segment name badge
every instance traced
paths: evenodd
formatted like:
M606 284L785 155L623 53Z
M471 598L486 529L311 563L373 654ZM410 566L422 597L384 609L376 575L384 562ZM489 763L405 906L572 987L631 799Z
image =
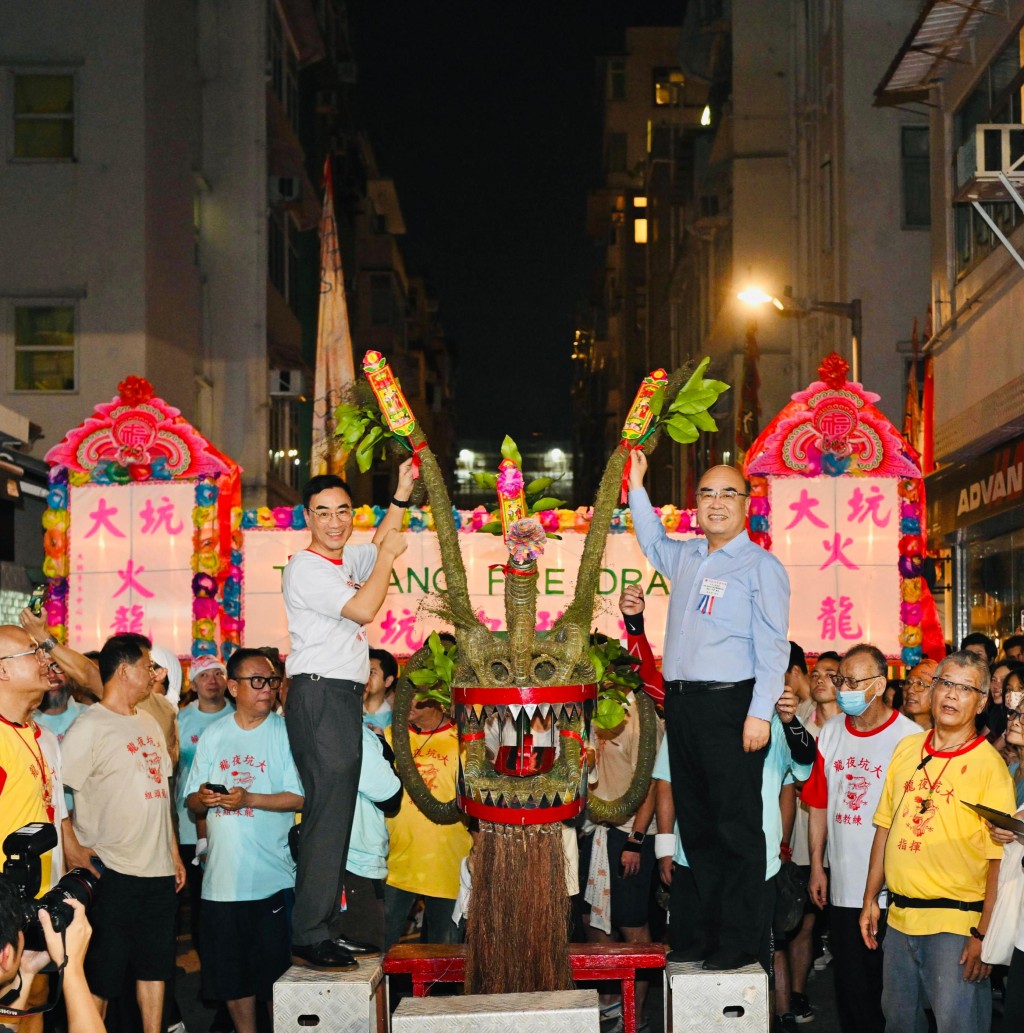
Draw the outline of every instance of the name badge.
M706 577L701 582L700 594L709 596L713 598L718 598L724 596L728 582L718 579Z

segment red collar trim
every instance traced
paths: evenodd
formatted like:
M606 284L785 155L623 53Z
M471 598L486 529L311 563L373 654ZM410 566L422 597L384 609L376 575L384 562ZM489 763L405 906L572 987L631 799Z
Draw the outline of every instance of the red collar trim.
M897 711L893 710L887 720L877 727L867 731L861 731L852 726L852 717L847 715L845 719L845 726L847 731L852 735L856 737L870 737L880 733L893 724L899 716Z
M923 746L923 752L927 753L933 756L943 758L950 758L966 754L972 751L983 743L987 741L985 736L977 736L970 742L956 750L952 751L943 751L933 750L930 745L933 737L933 730L926 732L926 736Z
M23 725L9 720L0 713L0 722L15 729L20 729L33 728L34 739L39 739L41 735L41 729L38 724L31 720Z
M311 548L308 548L304 551L307 551L320 558L321 558L335 566L339 566L343 565L344 561L343 557L336 560L322 554Z

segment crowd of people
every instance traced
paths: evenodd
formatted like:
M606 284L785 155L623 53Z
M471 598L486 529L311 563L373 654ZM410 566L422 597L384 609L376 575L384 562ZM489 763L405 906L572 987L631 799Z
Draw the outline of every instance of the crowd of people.
M914 1033L929 1010L940 1033L989 1030L995 985L1010 1028L1024 1028L1024 915L1008 967L992 970L983 951L1000 884L1000 858L1015 834L988 824L968 803L1024 815L1024 635L996 644L975 633L941 661L925 660L893 684L886 657L870 643L818 656L812 667L788 637L789 582L781 565L745 535L747 484L732 467L713 467L697 486L700 538L684 542L667 536L642 489L647 462L636 451L629 474L630 502L639 546L673 585L660 670L645 635L643 591L626 587L618 603L642 684L659 708L659 750L649 792L635 813L615 828L580 820L564 829L567 886L573 903L574 939L643 942L665 934L670 960L724 972L759 963L772 977L775 1020L785 1033L815 1018L807 981L816 957L830 958L843 1033ZM64 969L70 1033L99 1030L109 1001L133 994L145 1033L185 1033L174 995L176 940L183 913L189 916L206 999L221 1004L212 1033L252 1033L266 1025L273 984L291 964L348 970L414 932L433 944L459 941L471 901L474 829L469 821L436 826L403 791L392 748L392 702L400 669L391 653L369 647L364 629L383 603L394 562L406 546L400 524L414 484L409 460L372 544L349 545L354 511L348 486L336 476L314 477L303 492L311 545L288 561L283 586L291 643L285 664L274 648L241 648L228 657L198 656L184 673L176 655L138 634L117 634L86 656L57 641L42 619L26 608L19 626L0 626L0 841L30 822L53 824L59 845L40 860L41 892L78 867L97 879L89 917L77 906ZM425 783L443 801L455 796L460 746L451 713L433 698L419 698L408 719L412 759ZM618 728L593 728L587 750L590 786L605 799L621 797L638 764L638 719L629 697ZM20 951L17 899L0 878L0 998L29 1011L47 995L32 979L49 953ZM621 1000L602 994L602 1018L621 1023ZM645 985L639 981L636 1008L643 1024ZM25 1033L40 1027L32 1015L20 1020Z

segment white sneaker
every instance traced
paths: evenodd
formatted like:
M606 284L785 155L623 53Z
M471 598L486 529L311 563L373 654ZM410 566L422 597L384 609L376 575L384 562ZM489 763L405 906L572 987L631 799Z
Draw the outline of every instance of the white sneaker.
M183 1021L180 1021L166 1028L165 1033L188 1033L185 1025Z

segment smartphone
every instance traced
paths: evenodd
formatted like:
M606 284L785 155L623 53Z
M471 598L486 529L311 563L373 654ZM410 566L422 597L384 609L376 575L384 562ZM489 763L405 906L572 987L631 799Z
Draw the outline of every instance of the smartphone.
M229 791L227 787L221 784L213 783L207 783L206 787L208 791L224 795L228 795Z
M41 616L46 597L48 586L44 584L35 586L32 592L28 604L29 608L35 616Z

